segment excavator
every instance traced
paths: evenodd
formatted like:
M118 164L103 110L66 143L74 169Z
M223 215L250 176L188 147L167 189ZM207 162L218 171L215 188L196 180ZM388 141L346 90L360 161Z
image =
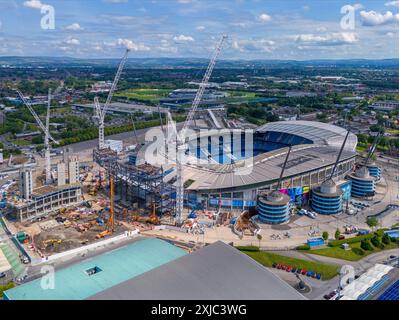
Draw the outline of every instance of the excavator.
M114 231L115 222L114 221L114 188L113 179L111 175L110 180L110 202L109 217L106 226L106 230L96 235L96 239L100 239L105 237L108 235L112 234Z
M155 225L159 224L159 219L157 215L156 214L156 209L157 207L154 202L153 206L153 210L151 215L142 217L138 215L134 215L133 217L133 221L136 221L142 223L150 223Z

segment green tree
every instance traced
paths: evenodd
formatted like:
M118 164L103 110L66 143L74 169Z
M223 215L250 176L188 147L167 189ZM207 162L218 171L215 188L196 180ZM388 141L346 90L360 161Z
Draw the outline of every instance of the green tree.
M387 245L391 243L390 236L389 238L388 234L384 233L383 237L382 238L382 242Z
M257 234L257 238L259 242L259 250L261 246L262 235L261 234Z
M339 238L341 234L340 230L338 228L335 233L335 239L338 240L339 240Z
M322 234L322 238L326 241L327 241L329 237L329 233L326 231L325 230Z
M378 225L378 221L377 218L373 217L368 217L366 222L369 227L373 230L374 230L374 228Z
M360 245L363 250L368 251L372 251L373 249L370 243L367 239L365 239L361 241L361 245Z

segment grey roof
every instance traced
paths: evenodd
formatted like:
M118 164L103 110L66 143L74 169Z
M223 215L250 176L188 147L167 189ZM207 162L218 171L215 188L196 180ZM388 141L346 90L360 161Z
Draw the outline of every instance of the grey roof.
M283 148L276 150L261 154L253 158L253 165L249 159L239 161L235 164L227 165L210 165L206 167L198 167L186 165L184 168L184 178L195 181L187 188L193 190L201 190L231 188L264 183L277 180L279 178L283 164L285 160L288 148ZM299 145L293 147L284 173L284 179L301 174L313 171L323 167L331 166L335 163L339 149L327 146L313 145ZM356 153L348 150L344 150L339 161L342 162L355 157ZM250 174L244 174L240 175L234 172L235 166L239 166L243 163Z
M311 121L296 120L294 121L281 121L268 123L260 127L255 131L260 132L265 132L269 131L278 132L282 132L297 135L313 141L314 144L327 145L336 147L341 146L347 133L346 129L333 125L321 122ZM351 133L346 144L345 149L354 151L356 149L357 141L357 136Z
M272 272L238 250L225 243L219 241L192 253L177 259L90 297L91 300L165 300L170 299L185 300L302 300L306 298Z

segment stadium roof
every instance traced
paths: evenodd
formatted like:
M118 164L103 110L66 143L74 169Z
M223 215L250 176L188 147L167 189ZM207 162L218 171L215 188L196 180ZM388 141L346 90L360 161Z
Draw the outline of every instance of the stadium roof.
M187 254L184 250L166 242L155 238L138 241L117 249L73 265L55 272L55 288L51 290L42 288L41 283L41 278L6 291L5 298L9 300L80 300L85 299L95 294L139 275L168 262ZM100 269L97 273L90 275L86 271L96 267Z
M238 161L234 164L224 165L210 165L205 168L196 167L187 165L184 169L184 176L185 180L190 179L194 181L187 189L192 190L201 190L230 188L261 184L269 181L273 181L279 178L286 155L289 148L283 148L276 150L261 154L253 158L253 164L249 159ZM339 150L328 146L310 145L299 145L293 147L290 154L284 174L284 178L287 178L318 169L324 167L331 166L335 163ZM355 157L356 153L352 151L344 150L341 156L341 162ZM241 167L246 169L251 174L237 174L234 170Z
M143 274L90 297L89 299L112 300L197 300L301 300L306 298L272 272L261 265L254 260L228 244L219 241L192 253Z
M258 132L266 132L270 131L287 133L299 136L311 140L314 144L325 145L336 147L340 147L342 144L347 133L346 129L333 125L325 123L313 121L307 121L299 120L297 121L283 121L267 123L256 130ZM355 151L357 143L357 136L351 133L346 144L345 149Z

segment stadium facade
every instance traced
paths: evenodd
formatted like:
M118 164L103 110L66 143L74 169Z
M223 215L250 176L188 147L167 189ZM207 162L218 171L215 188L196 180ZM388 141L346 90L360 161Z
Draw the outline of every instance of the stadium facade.
M257 205L257 195L268 191L277 190L279 177L289 146L293 145L282 180L280 191L289 197L291 201L297 204L309 204L311 190L324 182L330 176L340 149L347 133L345 129L333 125L311 121L281 121L267 124L256 129L253 133L251 141L243 135L234 138L228 130L211 132L207 135L189 139L186 153L188 160L183 170L186 192L187 202L200 204L205 208L219 208L233 210L240 210ZM355 164L357 137L351 133L343 151L333 178L337 181L341 181L352 172ZM165 173L164 181L172 183L176 180L175 164L163 165ZM147 161L144 155L148 146L144 146L137 156L138 163ZM244 168L248 169L248 174L236 174L239 168ZM198 163L199 158L208 160ZM241 146L242 150L237 150L237 145ZM248 154L252 154L249 162Z

